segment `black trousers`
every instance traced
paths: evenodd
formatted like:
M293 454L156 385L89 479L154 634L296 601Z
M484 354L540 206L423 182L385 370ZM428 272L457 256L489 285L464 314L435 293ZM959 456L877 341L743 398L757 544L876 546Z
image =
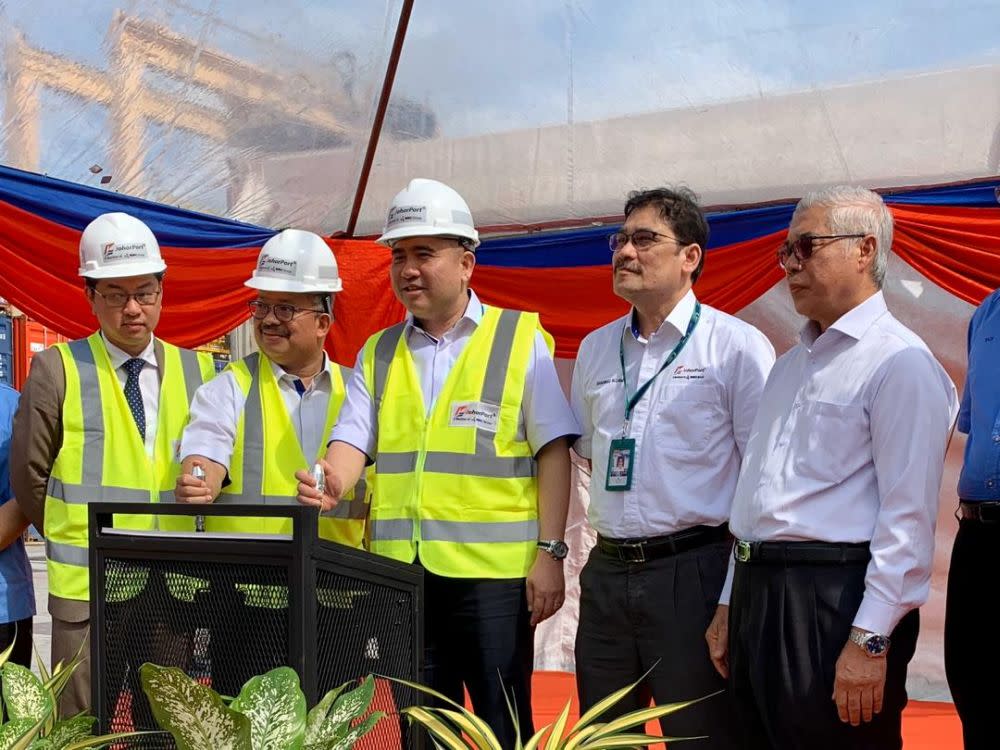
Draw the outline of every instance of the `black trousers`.
M515 747L515 729L504 693L505 688L517 713L522 741L527 741L534 731L531 704L531 682L534 655L533 634L527 604L524 579L463 579L443 577L425 571L425 650L424 683L462 705L464 701L464 689L468 690L475 713L490 725L504 749Z
M594 549L581 573L580 617L576 642L576 674L581 713L611 693L639 679L648 670L653 670L645 681L598 721L604 722L628 712L647 707L652 700L660 704L700 698L723 689L727 686L712 666L704 636L715 611L726 574L731 541L712 543L681 554L640 563L625 563ZM709 736L693 744L707 750L737 748L728 693L722 694L661 719L661 729L666 736Z
M891 635L882 711L871 722L855 727L840 721L832 696L836 662L849 637L850 629L863 595L867 562L835 564L737 564L730 608L729 633L730 683L745 748L756 750L894 750L902 748L901 715L907 701L905 686L907 666L913 655L919 628L919 615L915 609L904 617Z
M993 750L1000 745L1000 731L995 714L1000 706L1000 688L996 679L1000 666L1000 645L993 635L994 629L984 618L984 613L997 605L999 567L996 554L1000 548L1000 523L962 520L953 547L948 583L945 628L945 663L947 678L955 705L962 722L965 750Z

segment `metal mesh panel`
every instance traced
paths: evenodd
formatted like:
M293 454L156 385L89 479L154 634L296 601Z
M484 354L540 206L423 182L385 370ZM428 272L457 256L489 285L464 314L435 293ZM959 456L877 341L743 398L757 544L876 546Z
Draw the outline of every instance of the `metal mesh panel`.
M318 659L317 683L319 695L350 680L360 679L369 673L414 681L419 678L414 669L416 640L413 621L414 601L413 592L351 577L340 571L318 569L317 576L316 640ZM358 746L359 750L382 750L400 746L402 734L407 737L407 747L415 747L416 737L411 738L401 725L398 712L399 708L417 703L418 695L412 690L379 678L372 708L388 714Z
M92 635L100 641L102 683L100 687L108 713L106 725L110 731L157 728L139 681L138 669L145 661L178 668L224 695L235 695L248 678L289 662L288 574L283 566L237 565L230 562L181 562L146 560L139 562L109 557L104 564L105 602L103 627ZM133 739L128 747L156 750L175 747L169 735Z

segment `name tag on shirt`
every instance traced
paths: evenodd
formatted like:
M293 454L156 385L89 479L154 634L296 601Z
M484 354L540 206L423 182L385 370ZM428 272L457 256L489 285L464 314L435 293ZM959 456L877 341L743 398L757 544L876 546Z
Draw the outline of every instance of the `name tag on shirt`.
M449 426L454 427L466 427L479 428L494 434L497 430L499 415L499 406L483 402L452 402Z
M631 489L636 447L636 441L632 438L620 438L611 441L610 446L605 491L626 491Z

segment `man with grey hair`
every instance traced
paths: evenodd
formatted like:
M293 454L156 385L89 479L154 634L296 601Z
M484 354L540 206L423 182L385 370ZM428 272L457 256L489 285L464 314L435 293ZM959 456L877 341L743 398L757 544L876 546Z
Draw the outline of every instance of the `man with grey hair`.
M901 748L901 714L906 702L905 677L918 635L918 611L928 594L944 454L957 407L956 389L923 341L889 314L881 289L892 238L892 217L878 194L855 187L836 187L805 196L795 209L787 238L777 251L796 310L808 319L797 345L778 359L768 378L744 456L729 525L737 541L720 605L706 636L713 663L729 681L742 734L751 748Z

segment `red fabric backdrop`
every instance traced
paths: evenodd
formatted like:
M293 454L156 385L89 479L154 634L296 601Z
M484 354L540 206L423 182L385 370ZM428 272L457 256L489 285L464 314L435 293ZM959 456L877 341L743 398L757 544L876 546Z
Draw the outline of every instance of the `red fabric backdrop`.
M38 321L66 336L80 337L93 330L95 323L82 291L81 279L76 275L79 231L0 201L0 294ZM974 304L1000 285L1000 209L907 205L891 206L897 222L894 251L906 262L951 293ZM492 304L541 312L544 325L555 336L558 356L574 357L583 335L622 314L628 306L612 293L609 266L526 268L479 265L472 281L480 297ZM242 285L252 271L259 248L217 249L163 247L163 253L169 267L165 286L164 309L158 335L181 346L195 346L224 334L248 318L246 303L253 293ZM365 339L372 333L401 319L404 312L388 285L389 251L371 242L359 240L327 240L337 257L346 290L336 297L336 320L328 347L335 360L350 366ZM735 312L754 301L783 277L775 261L775 249L784 236L782 231L708 251L705 273L695 288L702 300L727 312Z

